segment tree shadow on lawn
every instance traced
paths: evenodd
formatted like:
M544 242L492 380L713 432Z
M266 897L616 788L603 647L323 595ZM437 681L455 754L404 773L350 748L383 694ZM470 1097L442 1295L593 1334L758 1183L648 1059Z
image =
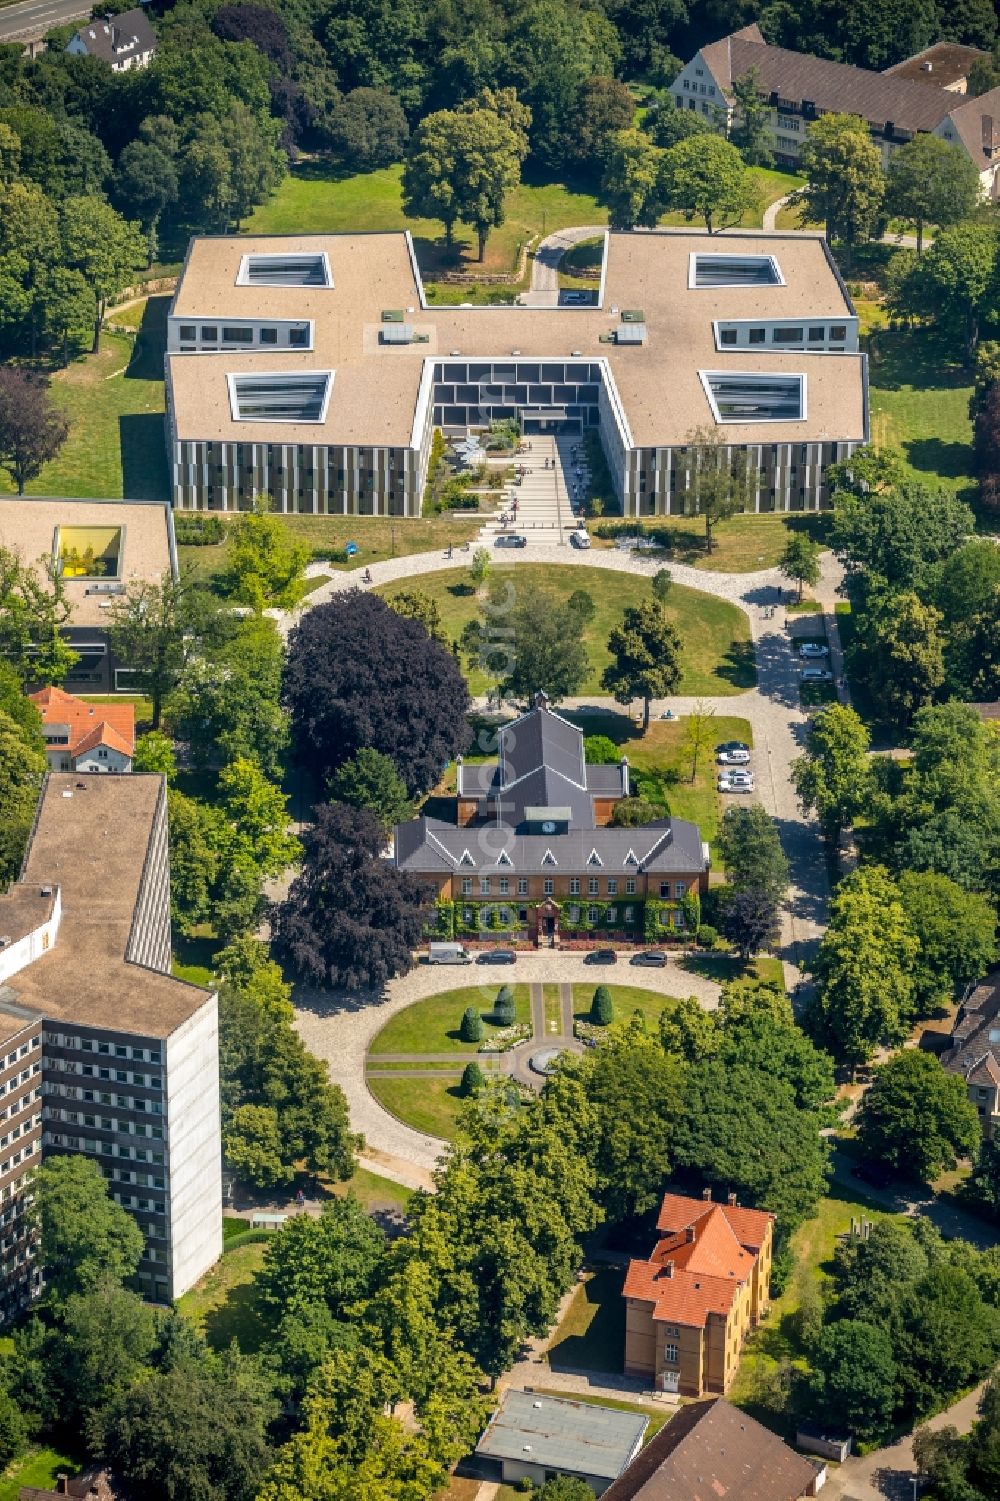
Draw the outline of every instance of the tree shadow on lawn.
M223 1303L205 1315L204 1330L206 1342L218 1351L226 1350L234 1339L244 1354L256 1353L265 1343L266 1332L257 1309L253 1282L248 1282L232 1288Z
M971 444L931 437L906 440L902 445L907 460L913 469L933 475L951 478L969 478L971 487L971 468L973 457Z
M753 641L733 642L716 669L716 676L740 689L752 689L758 682Z
M169 484L166 455L165 419L162 413L121 414L118 419L123 492L126 499L166 501L169 497Z
M600 1270L582 1286L583 1297L588 1308L593 1308L593 1315L585 1331L566 1335L552 1344L547 1353L551 1370L582 1370L621 1373L624 1363L625 1309L622 1293L623 1276L620 1268Z
M872 386L890 391L908 387L916 391L969 386L972 378L967 364L955 358L956 344L937 337L926 328L904 330L888 328L873 331L867 338Z

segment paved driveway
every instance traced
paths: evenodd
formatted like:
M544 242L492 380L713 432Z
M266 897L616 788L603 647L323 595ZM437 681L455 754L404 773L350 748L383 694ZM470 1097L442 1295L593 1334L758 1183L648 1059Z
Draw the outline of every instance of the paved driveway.
M828 1483L821 1494L830 1501L912 1501L914 1490L912 1480L915 1474L911 1433L894 1444L863 1457L851 1457L841 1465L830 1469ZM977 1415L978 1404L984 1389L984 1383L948 1409L929 1420L928 1427L935 1431L953 1424L960 1433L968 1433Z
M682 697L655 702L652 712L690 713L696 702L725 714L746 717L753 728L757 798L776 822L790 865L791 887L782 925L781 952L789 985L797 981L801 965L809 963L825 926L829 892L825 860L815 821L800 811L789 777L790 762L801 752L808 716L799 706L798 677L781 600L788 585L776 569L730 574L671 564L674 582L729 601L747 614L755 650L759 685L743 694L698 700ZM468 973L419 968L393 985L385 999L327 994L297 997L299 1027L310 1048L330 1062L331 1075L347 1094L354 1128L365 1133L371 1153L382 1154L379 1169L405 1183L414 1182L414 1168L423 1182L440 1149L440 1143L402 1125L378 1106L364 1085L364 1058L369 1040L391 1015L413 1000L468 982ZM643 555L618 549L597 549L581 552L555 544L536 544L506 555L498 565L515 569L526 563L577 565L651 577L661 564ZM596 971L571 954L542 953L519 960L518 976L529 981L564 982L592 978ZM388 560L370 567L374 585L454 568L455 561L436 551ZM643 985L677 995L697 994L704 1004L715 1004L716 988L700 989L696 979L673 969L641 972ZM344 590L359 587L361 570L344 570L316 589L296 612L274 614L285 633L302 612ZM493 990L511 976L509 968L494 975L477 967L475 977ZM568 707L620 708L605 697L593 696L568 702Z
M416 1131L390 1116L368 1091L365 1081L365 1060L370 1042L388 1020L413 1002L460 987L481 984L483 1010L491 1007L500 986L516 981L532 984L614 981L681 998L694 995L706 1009L715 1009L720 987L701 975L687 973L673 958L664 969L634 968L621 961L615 968L586 964L582 953L544 951L520 955L516 966L434 966L422 964L390 985L383 999L366 992L295 991L296 1026L309 1049L328 1063L331 1079L343 1089L349 1105L352 1128L366 1135L366 1158L376 1170L411 1187L423 1187L444 1145L439 1140Z

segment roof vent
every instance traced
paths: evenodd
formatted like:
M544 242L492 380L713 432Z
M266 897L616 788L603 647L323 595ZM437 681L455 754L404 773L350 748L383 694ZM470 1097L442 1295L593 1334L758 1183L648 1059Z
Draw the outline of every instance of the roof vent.
M13 942L9 935L2 935L0 938L0 949L3 949L7 947Z
M403 310L399 309L387 309L382 311L380 320L384 323L401 323L405 321Z
M540 1410L542 1407L542 1402L538 1400L534 1400L532 1405L533 1409Z
M581 350L571 350L571 357L579 358L581 355Z
M523 1452L530 1453L532 1449L532 1445L527 1443L523 1445Z
M931 60L926 60L921 65L921 71L928 73L933 72L933 64Z

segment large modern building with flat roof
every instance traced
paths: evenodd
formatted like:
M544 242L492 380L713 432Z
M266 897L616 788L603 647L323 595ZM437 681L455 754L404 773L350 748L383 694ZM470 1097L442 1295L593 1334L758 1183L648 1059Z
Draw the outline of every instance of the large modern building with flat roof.
M48 1153L71 1152L92 1156L105 1174L111 1195L134 1216L147 1239L138 1277L147 1296L167 1303L187 1290L220 1256L222 1239L217 999L214 993L175 979L170 972L169 856L165 779L156 775L109 776L50 773L45 782L20 878L0 900L0 1319L11 1315L36 1292L39 1280L23 1213L31 1171Z
M624 515L688 514L694 507L691 434L708 427L746 456L750 476L748 508L762 512L815 509L826 499L825 469L868 439L866 359L859 351L858 318L823 238L809 235L695 233L665 230L607 234L599 292L587 305L476 307L428 306L409 233L193 239L168 318L167 384L169 456L174 504L181 509L246 510L264 492L286 513L418 516L434 427L459 434L501 418L517 417L526 432L598 431Z

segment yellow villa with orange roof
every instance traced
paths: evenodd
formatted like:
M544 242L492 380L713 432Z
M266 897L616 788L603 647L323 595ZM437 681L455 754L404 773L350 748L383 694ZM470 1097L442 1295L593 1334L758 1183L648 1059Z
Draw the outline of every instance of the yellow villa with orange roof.
M623 1288L626 1304L625 1373L649 1379L656 1388L692 1397L728 1391L736 1374L745 1337L768 1309L774 1216L767 1212L739 1207L733 1194L725 1204L712 1202L709 1188L701 1199L665 1194L656 1225L661 1237L648 1260L631 1260Z

